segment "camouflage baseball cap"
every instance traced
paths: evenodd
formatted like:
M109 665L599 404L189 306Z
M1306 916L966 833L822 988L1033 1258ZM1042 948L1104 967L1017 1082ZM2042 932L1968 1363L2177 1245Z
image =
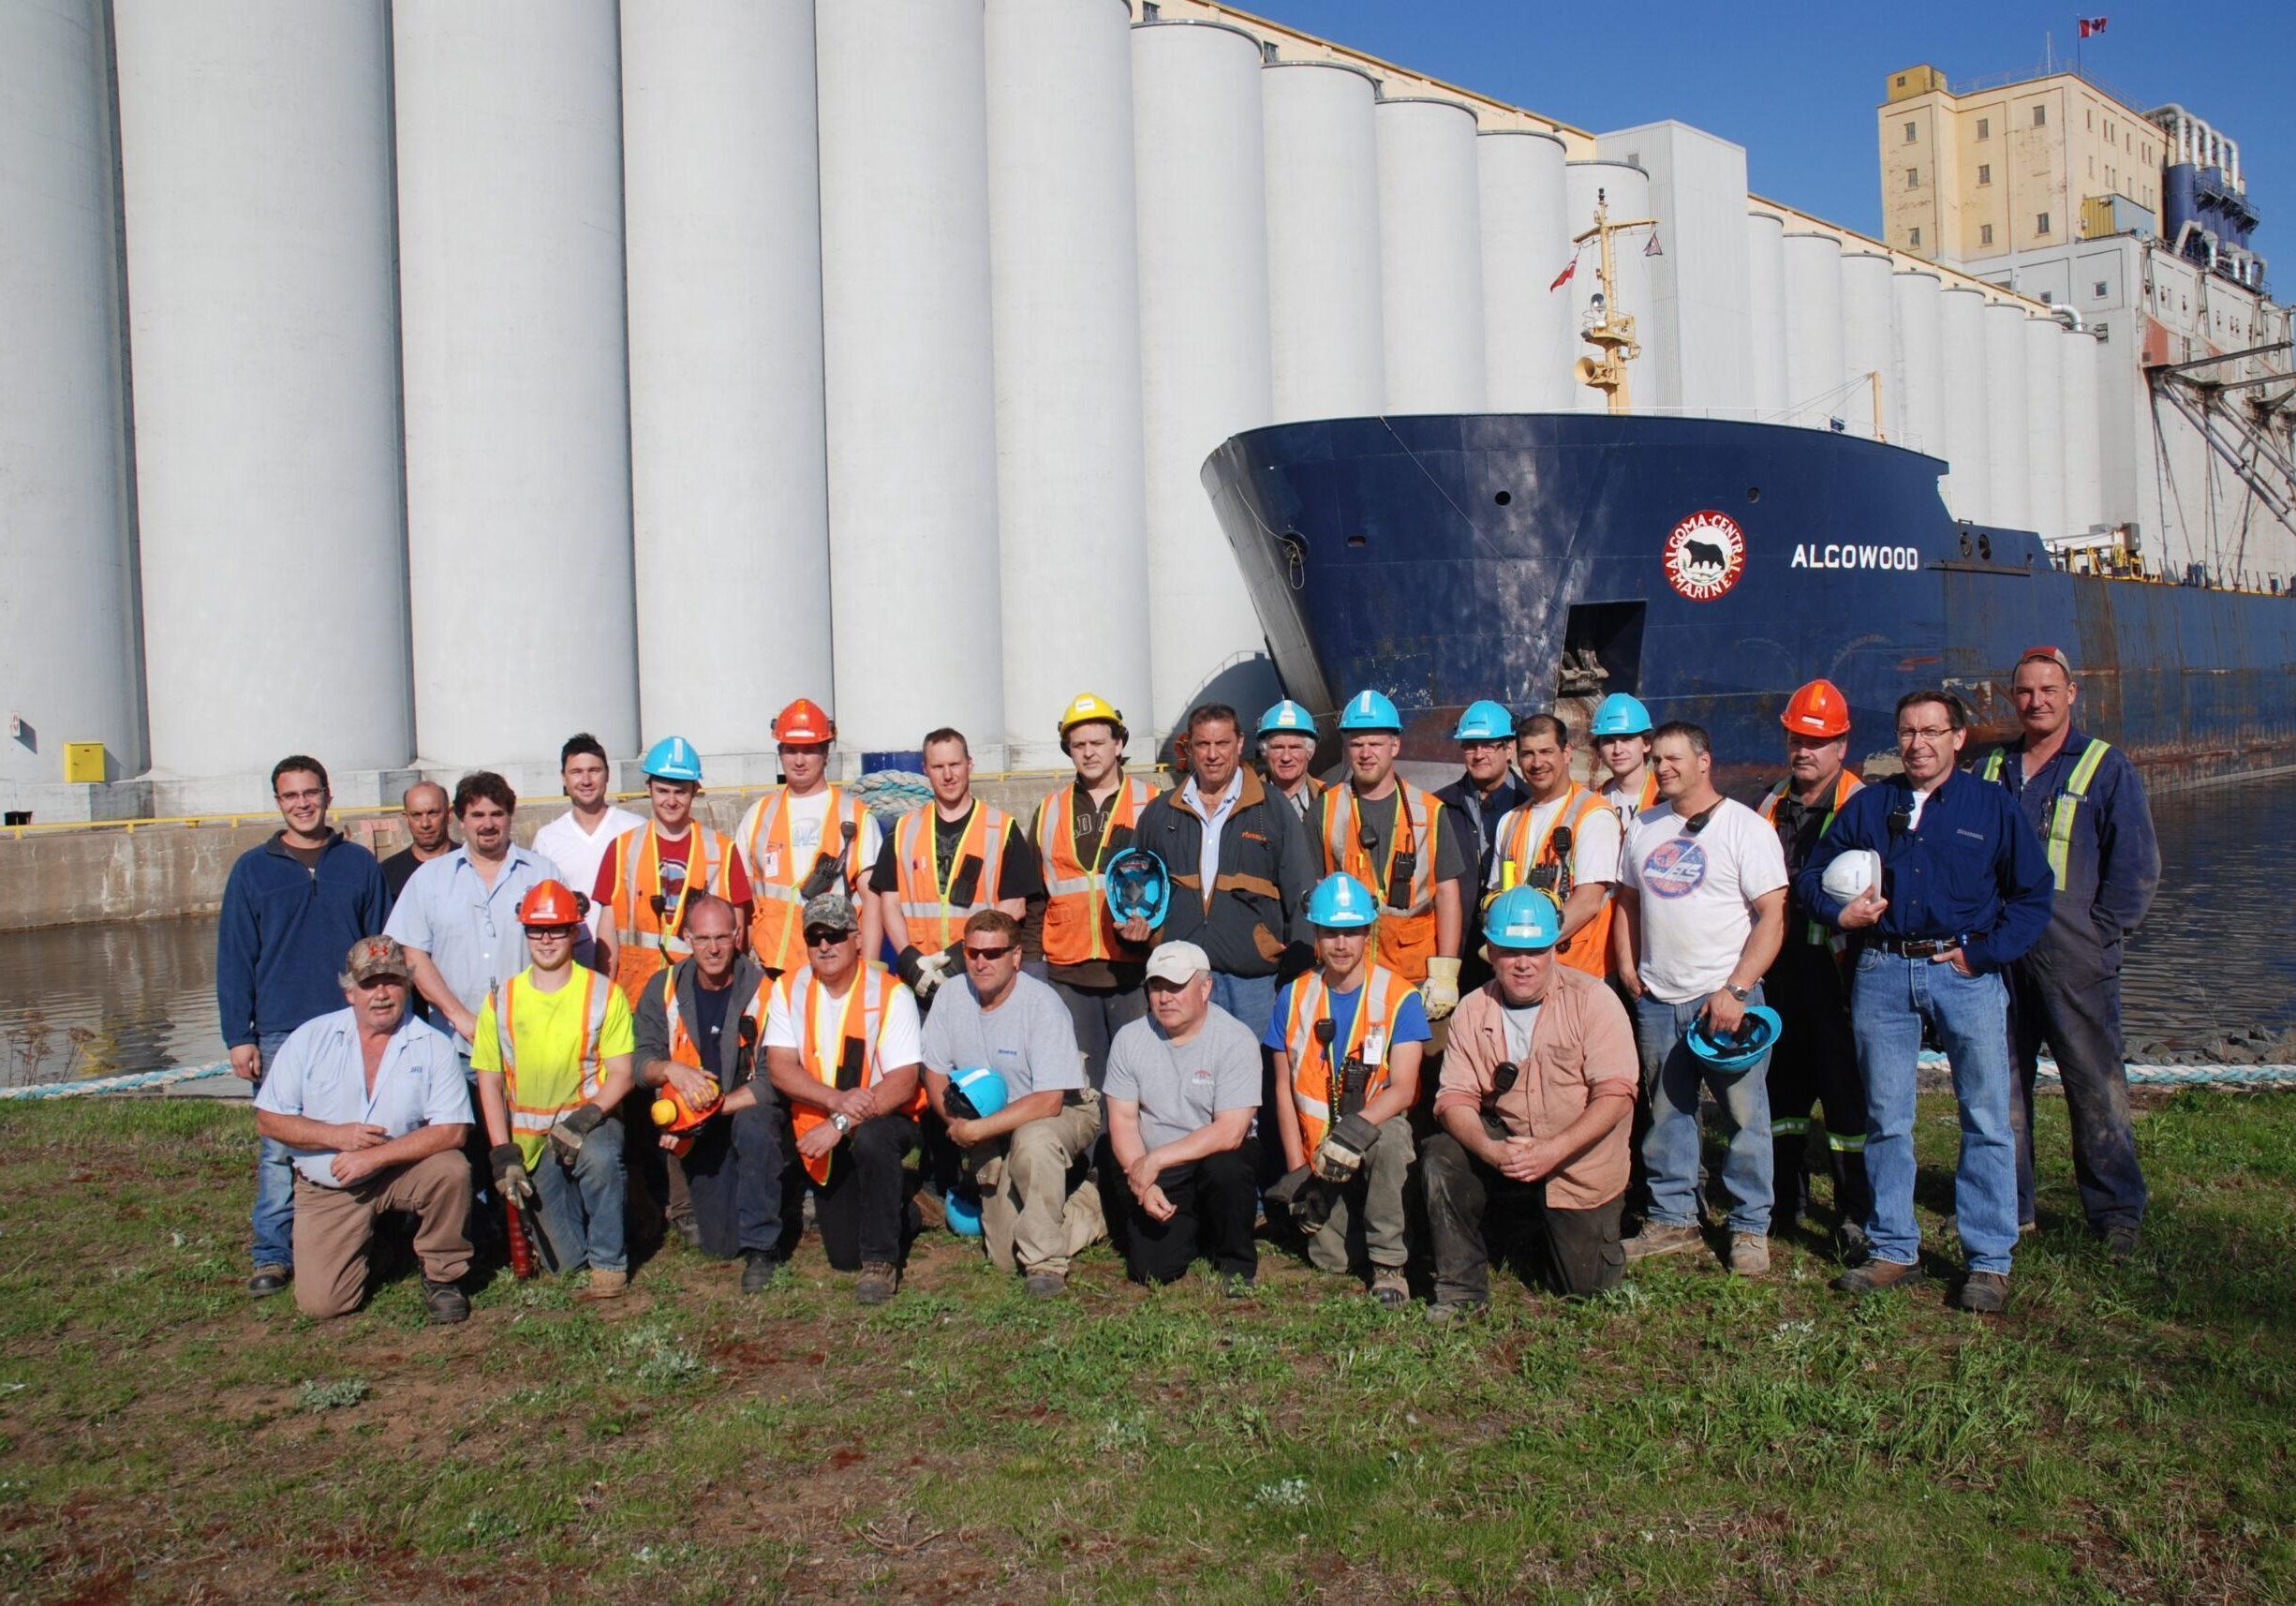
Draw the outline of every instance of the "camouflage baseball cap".
M349 948L346 968L354 983L365 985L387 975L404 981L411 980L411 968L406 951L399 942L388 936L379 935L363 938Z
M804 905L801 919L801 930L822 929L849 932L858 931L858 921L849 896L840 891L829 891L811 897Z

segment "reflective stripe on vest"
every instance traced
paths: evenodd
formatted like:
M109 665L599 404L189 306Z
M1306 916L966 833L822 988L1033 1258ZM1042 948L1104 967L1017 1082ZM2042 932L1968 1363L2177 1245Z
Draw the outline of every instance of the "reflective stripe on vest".
M1314 1038L1313 1024L1327 1016L1329 992L1319 972L1302 975L1293 986L1293 1001L1285 1033L1293 1103L1301 1125L1305 1148L1311 1156L1332 1122L1339 1093L1335 1080L1340 1067L1350 1055L1364 1059L1370 1067L1364 1096L1367 1103L1388 1086L1388 1058L1400 1012L1413 990L1404 979L1381 965L1369 966L1346 1042L1334 1045L1340 1050L1335 1061Z
M2046 844L2047 856L2059 890L2065 888L2077 811L2111 745L2099 738L2091 737L2061 784L2053 801ZM1989 757L1982 772L1983 779L1998 782L2002 778L2008 749L1996 749Z
M1090 866L1084 865L1075 849L1074 786L1064 787L1044 798L1036 811L1035 833L1048 899L1043 920L1042 949L1048 963L1071 965L1113 958L1137 961L1143 951L1119 938L1105 905L1104 866L1108 856L1108 840L1118 827L1134 827L1141 810L1156 796L1154 786L1146 781L1121 777Z
M652 900L661 895L660 852L657 826L651 822L627 832L616 841L617 874L613 905L617 947L647 949L683 959L691 950L680 934L688 903L699 892L712 892L730 899L732 864L725 839L712 828L696 824L689 831L686 874L675 904L657 915Z
M1844 805L1864 783L1860 778L1844 768L1838 772L1832 798L1819 828L1821 838ZM1846 950L1847 934L1833 931L1814 918L1806 924L1804 939L1809 944L1832 945L1838 952ZM1761 818L1774 826L1777 809L1789 791L1790 778L1779 781L1766 796L1756 810Z
M906 943L928 953L943 949L957 940L969 915L997 903L996 890L1001 881L1001 858L1010 834L1011 817L1002 810L975 799L945 875L940 871L935 850L936 804L928 803L903 815L895 830L899 909L907 925ZM960 907L948 901L967 856L978 856L982 866L972 901Z
M515 1001L523 988L533 989L526 972L510 979L495 995L499 1058L510 1123L513 1135L540 1141L562 1113L597 1094L603 1083L601 1046L611 984L588 967L576 967L583 1001L585 1033L581 1053L574 1067L529 1068L523 1084L518 1065L514 1021Z
M1576 840L1589 815L1610 809L1598 795L1586 791L1572 781L1534 850L1530 843L1531 817L1535 805L1527 802L1512 811L1513 823L1502 855L1516 868L1518 884L1528 884L1531 869L1552 866L1559 871L1554 893L1558 905L1567 900L1575 887L1574 866L1555 851L1555 831L1567 825ZM1614 904L1607 898L1600 909L1555 950L1558 960L1585 974L1607 979L1612 970L1609 938Z
M1391 966L1414 986L1426 978L1426 962L1435 950L1435 875L1444 805L1431 795L1398 779L1395 823L1386 846L1386 863L1374 871L1361 840L1360 810L1354 787L1335 784L1324 794L1324 872L1327 874L1344 870L1362 883L1380 900L1380 916L1370 959ZM1403 902L1398 902L1389 885L1395 859L1406 850L1416 855Z
M800 920L805 900L797 889L814 870L816 863L795 864L788 788L777 788L751 806L739 834L752 895L751 951L763 967L784 973L805 962L806 953ZM852 824L855 836L845 855L845 879L849 892L863 887L869 870L862 857L867 832L867 807L862 798L830 784L822 828L822 847L816 848L815 862L827 843L840 837L842 825ZM760 853L761 837L772 862Z
M863 1069L858 1086L872 1086L885 1075L881 1044L886 1005L892 989L902 986L881 964L865 963L849 989L832 1054L825 1054L816 1028L822 987L809 965L777 984L792 1023L802 1019L800 1063L807 1074L824 1086L835 1087L844 1043L850 1040L864 1044ZM790 1099L793 1136L798 1139L831 1117L820 1107ZM803 1156L804 1167L816 1184L827 1183L836 1149L819 1155ZM924 1108L922 1085L902 1112L913 1117Z

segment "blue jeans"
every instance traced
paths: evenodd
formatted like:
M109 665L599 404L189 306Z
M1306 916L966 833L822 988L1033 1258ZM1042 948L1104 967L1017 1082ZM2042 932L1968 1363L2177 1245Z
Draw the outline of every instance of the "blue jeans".
M1214 972L1211 976L1212 988L1209 1003L1226 1011L1250 1029L1256 1040L1265 1038L1271 1019L1278 989L1275 975L1243 977Z
M1950 965L1867 947L1859 956L1852 993L1852 1026L1868 1099L1867 1167L1874 1200L1868 1228L1874 1257L1904 1266L1918 1263L1920 1237L1914 1212L1916 1078L1923 1021L1933 1027L1949 1058L1962 1130L1954 1204L1970 1270L2007 1274L2017 1237L2017 1163L2010 1111L2011 1087L2006 984L1998 973L1965 977Z
M258 1269L267 1266L292 1269L293 1176L292 1151L275 1139L261 1137L259 1146L256 1199L251 1212L252 1263ZM260 1035L258 1044L261 1068L267 1072L289 1033L278 1033Z
M567 1275L586 1266L602 1271L628 1270L625 1225L626 1192L622 1124L610 1118L587 1135L571 1167L559 1160L555 1150L546 1144L532 1175L541 1201L541 1228L555 1271Z
M1651 1197L1648 1222L1661 1226L1689 1226L1696 1222L1700 1151L1699 1093L1702 1087L1712 1090L1730 1134L1722 1178L1732 1206L1727 1224L1732 1232L1767 1233L1773 1198L1773 1156L1767 1086L1769 1055L1740 1070L1719 1070L1689 1050L1683 1036L1704 1008L1705 998L1669 1004L1647 993L1636 1000L1637 1036L1645 1087L1651 1090L1651 1123L1641 1147ZM1757 984L1749 1002L1759 1004L1763 996Z

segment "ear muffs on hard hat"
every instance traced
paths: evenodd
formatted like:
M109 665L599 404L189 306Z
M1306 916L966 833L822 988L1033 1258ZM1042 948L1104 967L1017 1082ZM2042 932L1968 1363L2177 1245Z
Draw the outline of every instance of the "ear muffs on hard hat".
M1522 885L1504 892L1492 900L1484 915L1483 932L1486 943L1494 949L1537 952L1551 949L1562 940L1562 911L1549 893L1542 889Z
M1629 694L1621 692L1609 694L1598 705L1591 725L1591 736L1594 738L1650 734L1653 728L1649 710L1638 699Z
M672 781L700 783L704 777L698 753L690 742L680 736L673 736L661 738L648 749L642 762L643 772L649 778Z
M821 706L808 699L798 698L782 709L774 722L772 733L777 744L806 746L827 744L836 739L836 722Z
M1782 1033L1782 1022L1776 1012L1765 1006L1756 1005L1747 1008L1738 1033L1718 1038L1710 1034L1704 1016L1697 1019L1685 1034L1684 1042L1693 1053L1720 1069L1739 1069L1752 1064L1770 1052Z
M1844 694L1829 680L1823 677L1810 681L1794 691L1781 717L1781 724L1788 733L1816 738L1830 738L1846 735L1850 728L1849 709Z
M1302 704L1285 698L1265 711L1258 723L1256 736L1262 737L1281 734L1300 735L1313 741L1316 736L1314 720Z
M1459 742L1510 740L1515 731L1512 715L1502 706L1490 700L1477 700L1464 710L1453 733L1453 739Z
M522 927L571 927L584 919L584 913L573 892L557 880L545 880L534 885L523 897L518 909L518 917Z
M1395 704L1384 694L1374 691L1363 691L1351 698L1340 719L1339 728L1343 733L1401 732L1402 724Z
M1371 927L1378 918L1377 904L1368 887L1352 876L1341 871L1326 877L1312 889L1307 903L1307 917L1311 924L1328 929L1354 929Z
M946 1101L952 1111L961 1119L985 1119L1002 1109L1010 1100L1008 1091L1001 1075L990 1067L977 1066L955 1070L949 1075Z
M1169 908L1170 877L1163 859L1150 850L1132 846L1111 858L1104 872L1104 894L1111 918L1120 926L1135 918L1146 920L1152 928L1163 925Z

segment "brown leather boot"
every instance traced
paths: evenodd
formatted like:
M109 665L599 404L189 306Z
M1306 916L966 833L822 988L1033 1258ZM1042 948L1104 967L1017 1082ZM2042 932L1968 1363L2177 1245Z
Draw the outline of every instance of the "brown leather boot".
M1841 1273L1829 1285L1835 1290L1860 1296L1891 1289L1903 1288L1918 1283L1924 1275L1918 1263L1905 1264L1871 1257L1863 1263Z

